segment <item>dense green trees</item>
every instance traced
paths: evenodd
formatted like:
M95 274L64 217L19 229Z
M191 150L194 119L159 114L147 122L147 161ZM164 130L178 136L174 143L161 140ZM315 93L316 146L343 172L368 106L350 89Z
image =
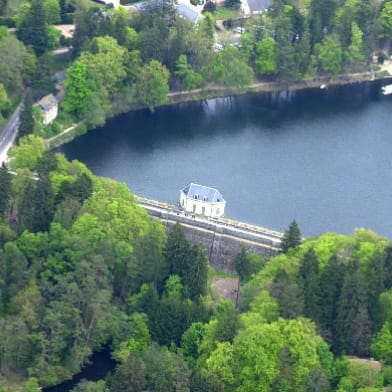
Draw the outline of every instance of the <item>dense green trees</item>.
M22 20L21 24L18 29L18 37L21 41L27 45L31 45L37 55L42 55L48 48L48 43L49 39L47 30L45 13L44 2L43 0L34 0L31 4L31 8L27 14L27 16Z
M166 67L156 60L152 60L149 64L143 67L138 78L136 86L137 92L141 102L147 106L151 111L157 106L166 102L169 89L168 81L169 79L169 72Z
M23 107L21 111L19 124L18 129L18 138L21 138L29 134L32 134L34 130L33 107L32 95L30 91L26 93L26 95L23 101Z

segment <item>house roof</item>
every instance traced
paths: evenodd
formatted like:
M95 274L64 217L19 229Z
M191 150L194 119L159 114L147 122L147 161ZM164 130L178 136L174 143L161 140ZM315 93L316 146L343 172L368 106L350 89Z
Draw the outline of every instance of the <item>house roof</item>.
M208 202L213 203L225 202L224 198L218 190L214 188L208 187L192 183L186 187L181 190L189 198L197 199Z
M271 1L269 0L247 0L249 7L252 12L258 11L262 11L269 8L271 5Z
M50 94L45 96L39 101L38 100L38 104L41 109L46 112L51 110L54 107L58 105L58 101L57 100L53 95L54 94Z
M177 12L182 16L189 20L190 22L195 23L203 17L199 12L193 9L189 6L185 4L181 3L177 5Z

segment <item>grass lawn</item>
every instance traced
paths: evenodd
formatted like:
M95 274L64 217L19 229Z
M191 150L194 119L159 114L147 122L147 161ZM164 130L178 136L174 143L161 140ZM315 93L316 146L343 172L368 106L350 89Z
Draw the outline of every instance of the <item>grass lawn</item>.
M235 9L223 7L218 7L214 13L213 14L216 20L226 20L240 17L241 15L240 11Z

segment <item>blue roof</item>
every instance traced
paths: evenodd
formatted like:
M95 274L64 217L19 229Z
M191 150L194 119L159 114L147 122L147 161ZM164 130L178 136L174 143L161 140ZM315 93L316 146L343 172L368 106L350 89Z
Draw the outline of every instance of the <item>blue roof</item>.
M184 17L190 21L190 22L195 23L200 19L202 18L202 15L185 4L181 4L183 3L177 5L177 12Z
M186 187L182 190L188 198L192 198L212 203L226 202L223 197L217 189L196 184L192 183Z
M248 4L251 11L263 11L271 6L271 4L270 0L247 0Z

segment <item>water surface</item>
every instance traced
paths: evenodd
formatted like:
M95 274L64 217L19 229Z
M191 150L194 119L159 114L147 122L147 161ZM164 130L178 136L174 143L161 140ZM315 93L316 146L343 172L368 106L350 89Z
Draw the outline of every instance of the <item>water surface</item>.
M103 127L92 131L61 148L68 158L82 160L96 175L107 176L126 183L134 193L159 200L176 203L179 197L179 189L192 182L218 187L227 201L226 216L283 231L293 218L297 219L304 235L320 234L329 231L349 234L357 227L365 227L392 238L392 128L391 124L392 96L385 97L380 94L380 83L366 83L324 90L317 89L291 93L249 95L204 101L157 109L153 114L145 110L134 112L112 119Z

